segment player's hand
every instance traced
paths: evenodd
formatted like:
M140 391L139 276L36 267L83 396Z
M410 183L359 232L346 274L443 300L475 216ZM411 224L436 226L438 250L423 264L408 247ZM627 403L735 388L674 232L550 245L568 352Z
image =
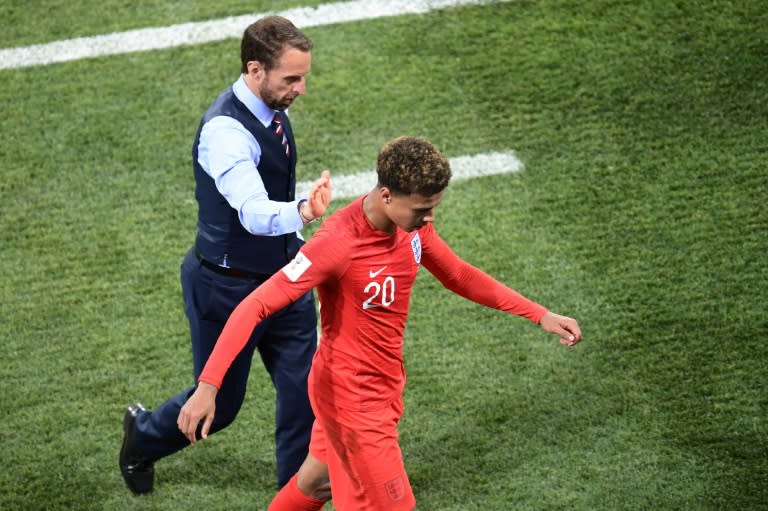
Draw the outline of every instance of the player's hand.
M201 381L194 392L183 406L180 411L177 421L177 425L179 429L190 442L191 444L195 444L197 440L196 435L196 431L198 426L202 420L201 438L206 439L214 418L215 410L215 399L217 392L217 388L210 384Z
M329 171L326 170L321 173L321 177L313 183L308 196L308 200L302 205L302 214L306 219L310 221L323 215L326 211L331 201L332 197L331 176Z
M573 346L582 340L582 334L579 326L576 320L572 318L556 314L550 311L541 318L539 325L546 331L560 336L560 343L566 346Z

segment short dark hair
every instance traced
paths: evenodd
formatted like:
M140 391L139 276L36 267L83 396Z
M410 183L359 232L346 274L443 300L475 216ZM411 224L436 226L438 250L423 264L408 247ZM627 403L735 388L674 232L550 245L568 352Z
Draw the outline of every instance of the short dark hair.
M244 32L241 42L241 72L246 73L248 61L257 61L263 64L266 70L272 69L275 65L286 46L306 52L311 51L314 43L289 20L280 16L269 16L258 20L247 27Z
M450 165L446 157L430 142L422 138L407 136L400 136L386 143L379 152L377 159L378 186L387 188L395 195L408 195L416 193L426 196L433 195L444 190L447 186L451 177Z

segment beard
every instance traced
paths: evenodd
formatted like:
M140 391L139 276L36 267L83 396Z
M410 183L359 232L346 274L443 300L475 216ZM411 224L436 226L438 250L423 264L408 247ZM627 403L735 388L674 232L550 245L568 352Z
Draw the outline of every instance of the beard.
M298 94L293 93L280 96L274 93L270 88L268 82L265 82L259 90L259 94L262 100L268 106L274 110L282 112L290 106L298 95Z

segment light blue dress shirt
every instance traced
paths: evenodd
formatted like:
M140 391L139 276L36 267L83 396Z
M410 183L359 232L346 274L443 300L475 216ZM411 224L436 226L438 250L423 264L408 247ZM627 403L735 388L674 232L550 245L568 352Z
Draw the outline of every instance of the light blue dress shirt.
M299 231L304 225L298 212L298 204L307 198L302 196L291 202L270 201L258 169L261 153L261 149L256 139L240 122L228 116L216 116L205 123L201 131L198 149L198 161L204 171L212 177L218 190L227 201L238 213L241 224L249 232L255 235L274 236ZM265 127L269 127L276 112L269 107L248 88L242 75L233 85L234 94L258 119Z

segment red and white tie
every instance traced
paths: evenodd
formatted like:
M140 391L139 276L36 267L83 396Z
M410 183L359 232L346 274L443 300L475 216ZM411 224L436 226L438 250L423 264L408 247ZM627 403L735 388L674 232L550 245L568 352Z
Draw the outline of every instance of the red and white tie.
M281 139L282 144L286 157L290 157L290 148L282 124L282 118L280 113L276 112L273 119L273 127L276 133Z

